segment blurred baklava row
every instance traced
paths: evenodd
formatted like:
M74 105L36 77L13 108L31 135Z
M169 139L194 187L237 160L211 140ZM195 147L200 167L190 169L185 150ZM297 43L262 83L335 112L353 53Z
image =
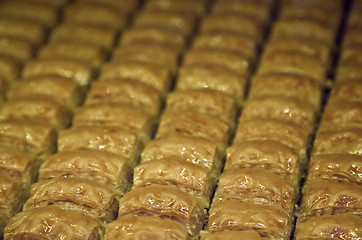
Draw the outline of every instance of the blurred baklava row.
M351 7L350 14L346 22L346 28L342 42L334 83L330 91L330 95L321 118L321 122L317 132L309 165L308 177L302 191L303 195L300 212L296 226L295 240L310 239L362 239L362 135L362 95L361 48L362 40L361 36L362 28L361 16L362 5L360 1L355 1Z
M226 151L226 160L224 170L220 177L211 206L207 228L208 232L202 239L235 239L245 233L245 239L290 239L293 229L297 202L299 198L299 186L307 161L308 151L311 139L321 107L322 91L327 79L336 38L339 28L343 6L341 1L326 1L292 0L290 1L281 1L276 21L271 29L269 40L265 45L255 74L251 80L248 98L245 102L239 119L233 143ZM334 17L330 18L331 11Z
M18 80L8 89L6 101L0 106L0 145L13 148L16 153L1 151L1 157L8 160L4 165L15 169L9 169L15 174L22 169L33 170L32 180L27 182L29 196L23 207L23 211L12 218L4 231L4 239L10 239L67 237L83 239L102 239L104 232L104 224L115 219L118 208L118 199L128 190L132 164L137 158L141 141L136 133L139 126L147 128L147 119L138 120L146 114L133 111L129 107L97 106L81 107L92 82L96 79L103 64L109 57L119 35L129 24L132 14L139 8L139 1L117 0L78 0L73 2L64 1L64 6L58 11L61 22L49 31L48 41L36 51L35 58L26 62ZM27 158L17 151L28 153L36 159L36 164L25 164ZM48 1L58 3L63 1ZM30 185L37 178L37 182Z

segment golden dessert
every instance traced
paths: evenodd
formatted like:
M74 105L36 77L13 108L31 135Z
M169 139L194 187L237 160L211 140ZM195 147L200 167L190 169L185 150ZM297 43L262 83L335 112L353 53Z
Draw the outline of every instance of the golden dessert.
M42 44L45 40L46 35L45 31L46 29L44 25L36 21L27 20L11 18L1 17L0 20L0 35L4 36L13 37L18 37L28 41L35 46Z
M104 151L113 153L118 154L126 158L132 167L137 162L140 149L140 142L137 135L120 127L102 126L78 126L60 132L58 138L58 152L67 151L77 150L84 149L91 149Z
M358 216L348 213L343 214L318 216L311 217L303 221L298 221L296 225L295 238L297 240L301 240L318 239L322 240L333 239L343 239L356 240L361 239L362 235L362 219Z
M54 101L48 98L40 98L28 98L16 99L6 102L0 106L0 121L7 120L29 120L51 126L57 129L63 129L68 128L71 121L71 114L69 110L65 107Z
M343 38L343 48L345 48L345 47L357 44L361 44L362 42L362 38L361 29L362 29L361 25L352 25L346 27L345 32Z
M243 202L251 202L256 204L271 205L280 205L285 211L289 213L293 212L295 202L296 204L297 196L296 189L291 185L289 181L285 179L282 176L272 173L269 169L245 168L229 170L223 172L219 179L213 202L213 206L214 206L223 201L231 199L237 199Z
M342 101L337 101L326 105L323 114L319 129L319 131L326 130L334 130L343 128L352 127L362 128L362 102Z
M142 26L153 26L151 25L160 26L166 26L171 27L183 33L184 36L189 37L194 31L196 23L196 17L191 12L187 12L176 10L167 10L165 11L161 9L149 10L146 9L145 11L140 11L136 16L133 23L135 27Z
M166 104L166 112L176 112L189 110L190 111L194 111L210 115L226 122L232 127L235 125L236 112L237 110L235 100L230 96L221 92L215 90L204 88L206 89L184 90L180 90L171 92L167 95Z
M128 24L128 15L123 11L110 6L107 6L101 3L103 2L96 3L92 3L79 1L70 5L66 8L63 15L63 19L64 23L71 24L87 24L91 25L102 26L106 28L111 28L118 31L124 29Z
M140 216L157 215L163 218L170 218L183 224L186 228L190 236L196 237L198 233L201 229L204 223L206 212L203 207L197 199L197 198L190 194L182 191L175 186L159 185L155 184L148 186L134 189L124 195L124 197L120 199L119 206L119 217L129 214Z
M199 198L202 204L206 207L208 207L210 203L210 199L213 193L216 176L211 176L209 170L201 166L183 160L177 157L167 157L163 159L150 161L142 163L135 168L134 167L133 185L133 189L136 188L157 184L166 185L175 185L180 189L193 195Z
M251 140L247 141L242 141L235 143L227 149L226 162L225 161L224 171L230 171L242 168L263 168L282 176L290 181L294 186L298 186L300 178L300 169L303 163L304 159L301 159L296 150L278 141L272 140Z
M88 43L89 44L93 44L104 48L105 49L109 49L113 47L115 43L116 39L117 31L111 28L101 26L86 24L63 23L55 28L54 29L51 34L50 37L51 42L75 41Z
M106 51L102 47L92 44L85 43L73 41L63 41L59 42L52 42L47 44L40 49L37 56L38 58L43 59L59 58L80 60L89 64L96 68L101 66L101 65L105 60L107 56Z
M55 8L49 5L45 4L35 3L30 1L26 1L22 0L23 1L5 1L0 4L0 15L7 18L15 18L25 20L30 20L35 21L40 23L48 28L52 27L57 23L59 18L58 13Z
M150 239L167 240L171 239L178 240L189 240L188 234L186 228L180 223L176 221L169 219L160 217L155 215L147 216L137 216L130 214L122 216L121 215L118 219L107 225L104 240L116 240L121 239L125 240L140 239Z
M123 11L126 13L131 13L135 11L139 7L140 1L141 0L78 0L79 2L91 4L99 4L113 8L119 10Z
M252 63L248 58L241 55L234 51L230 50L221 49L215 48L193 48L187 52L184 56L183 61L183 65L193 65L202 63L206 64L215 65L220 65L225 67L236 72L244 77L248 77L252 68Z
M210 232L218 232L226 230L238 231L253 230L257 231L261 237L265 237L283 239L290 239L291 226L291 220L287 213L278 205L267 205L242 202L236 199L230 199L211 206L210 213L207 229Z
M179 74L178 79L176 85L176 89L179 90L203 89L206 88L216 90L227 94L235 98L235 99L240 105L244 98L245 91L246 85L246 79L234 71L222 66L214 64L197 64L193 65L185 65L179 69Z
M34 55L35 53L35 49L33 45L28 41L20 37L12 36L1 36L0 39L0 55L5 55L10 56L17 60L21 62L24 62L31 59Z
M31 77L35 77L43 75L56 75L72 79L79 85L82 87L87 87L95 76L95 72L93 68L88 64L78 60L70 59L58 59L55 58L51 59L39 59L33 60L27 63L23 69L22 76L26 78Z
M90 89L87 94L85 105L91 105L101 103L110 103L129 104L140 108L149 114L151 117L156 118L159 114L161 106L162 99L160 93L155 89L141 82L130 79L108 79L110 80L97 81L93 82Z
M162 94L166 93L169 89L171 85L171 72L166 67L155 64L136 61L132 61L120 62L114 61L116 62L109 62L103 66L100 75L100 80L117 79L129 78L134 80L139 81L157 89Z
M177 157L185 161L191 162L199 166L205 167L210 171L220 172L222 162L221 155L216 144L212 141L204 138L194 137L181 136L177 135L168 135L158 139L156 139L148 142L142 152L141 157L141 162L144 163L150 161L162 159L170 157Z
M340 65L338 66L335 78L336 83L340 82L352 80L356 80L361 81L362 73L362 71L360 67L360 64L348 64L344 65Z
M40 181L32 185L30 196L24 205L23 210L24 211L31 209L38 209L43 207L55 205L64 210L71 211L81 212L82 214L91 216L105 222L110 222L115 220L117 212L118 202L112 188L105 184L83 178L76 177L70 178L64 178L54 178L53 179Z
M7 95L8 99L13 100L17 99L32 98L48 98L61 104L65 106L69 109L73 109L80 105L83 100L83 93L79 85L71 79L67 77L63 76L55 75L41 75L32 77L24 78L20 81L12 85L12 87L8 90Z
M131 167L128 159L116 154L99 150L85 149L84 150L80 150L57 152L45 160L40 167L38 179L43 180L55 178L74 178L78 177L95 181L96 182L102 183L113 188L113 190L117 196L121 196L129 189L131 174Z
M341 52L341 55L339 59L338 63L342 65L355 64L361 64L362 62L362 56L361 58L362 50L362 44L360 43L355 43L357 44L352 44L345 47L343 49Z
M327 76L327 65L314 57L297 51L279 51L275 52L265 52L261 58L260 63L258 70L258 74L279 73L283 73L296 74L315 79L318 82L323 83Z
M221 149L225 149L229 141L232 130L228 124L212 116L205 114L197 112L191 111L187 111L170 112L166 112L162 114L157 131L156 138L160 138L166 135L171 134L186 136L191 137L199 137L207 139L212 139Z
M362 155L362 128L345 128L347 129L323 131L318 132L314 143L313 152L314 155L319 154L338 154L342 153L347 154L357 154Z
M280 120L293 123L303 128L308 132L312 131L314 127L314 123L316 119L316 111L314 107L306 102L299 99L293 97L281 96L263 96L261 97L256 97L249 99L245 103L239 122L255 119L273 119Z
M205 6L206 0L196 0L198 1L192 0L177 1L169 0L149 0L145 2L144 8L148 10L153 10L174 11L182 11L192 13L197 16L201 16L204 14L205 10Z
M294 123L280 120L266 119L252 119L254 120L241 121L239 124L235 134L234 143L237 143L241 141L252 140L273 140L278 141L296 150L302 156L306 153L303 153L307 147L309 143L309 133L304 129Z
M229 11L227 12L222 12L212 13L202 20L200 28L200 32L201 34L209 32L218 31L226 31L235 32L249 36L256 42L260 42L264 35L265 30L263 24L258 19L246 14L245 15Z
M257 97L276 96L280 96L293 97L311 104L317 109L320 107L322 98L321 88L320 84L313 79L300 75L296 74L284 73L272 73L268 74L255 75L252 79L248 97L250 99Z
M0 146L16 149L23 152L32 154L37 158L42 160L54 153L56 149L56 138L57 138L55 129L48 125L45 125L41 123L29 121L13 120L0 121Z
M29 238L38 239L50 239L56 237L66 239L72 239L70 238L89 240L101 240L104 232L104 228L101 221L78 212L64 210L56 206L49 206L47 207L39 208L21 212L12 218L5 230L4 236L4 240L25 239Z
M154 124L150 116L144 111L140 108L128 104L116 103L96 103L94 104L87 105L79 108L75 111L72 123L72 126L76 127L79 126L116 126L128 130L137 134L140 138L145 140L149 138L153 129Z
M30 155L17 150L5 147L0 147L0 175L6 174L19 181L23 183L26 187L31 185L30 184L35 181L37 174L38 167L36 161L33 156Z
M308 177L309 181L316 179L336 180L355 183L360 184L362 183L361 175L362 163L362 156L355 154L321 154L319 155L315 155L311 157L310 161Z
M178 49L181 51L186 47L187 39L182 32L178 30L171 27L165 26L156 26L134 26L126 31L124 33L120 39L120 44L123 46L127 45L131 45L137 42L146 42L144 41L162 44L169 45Z
M21 211L23 203L24 203L28 196L29 195L28 190L21 182L15 179L6 173L0 172L0 211L1 211L6 214L7 217L10 217Z
M173 72L176 72L179 61L180 50L176 47L171 45L163 44L151 41L139 41L126 45L122 45L117 48L113 51L113 55L112 59L117 62L133 60L134 61L138 61L148 63L153 63L161 65L166 67ZM154 57L157 55L157 58Z
M321 215L333 215L341 213L348 212L359 215L361 215L362 211L362 185L355 183L347 182L343 182L328 180L314 180L307 183L303 189L303 199L301 205L301 217L304 218L308 216Z
M58 10L62 7L63 7L71 1L69 0L58 0L54 1L44 0L4 0L3 2L22 2L22 1L29 2L33 4L39 4L48 6L53 8L54 9Z
M4 79L9 83L13 82L17 79L21 72L21 64L18 60L13 57L5 55L0 55L0 77Z
M2 236L3 238L4 230L5 228L8 223L9 218L6 213L5 211L1 210L0 211L0 236Z
M2 77L0 77L0 103L4 101L5 99L6 93L8 90L8 85L9 85L6 80Z
M331 90L328 103L331 103L335 101L351 101L362 102L362 81L358 80L351 80L349 81L345 81L337 83L334 84L332 89Z
M197 36L194 40L192 44L193 48L215 48L229 50L234 51L250 59L254 59L256 57L257 45L253 38L249 36L235 32L227 31L213 31L211 32L203 33Z
M257 232L253 230L239 231L235 231L225 230L223 231L211 233L210 232L204 233L201 234L201 240L230 240L239 239L244 240L242 239L249 240L262 240L262 239L258 233L259 232Z

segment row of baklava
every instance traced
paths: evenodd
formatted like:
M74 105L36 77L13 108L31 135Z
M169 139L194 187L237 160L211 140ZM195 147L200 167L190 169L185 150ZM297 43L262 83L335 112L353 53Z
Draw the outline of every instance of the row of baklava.
M49 239L53 236L70 236L85 239L99 239L103 234L102 222L115 218L115 213L110 211L107 204L117 208L115 193L120 194L127 188L127 182L122 182L130 174L125 157L116 154L93 151L66 152L77 146L68 145L66 129L71 125L73 115L79 114L77 108L83 103L85 94L103 62L108 58L118 36L128 23L130 14L138 9L138 1L115 1L79 0L71 3L65 0L57 16L62 22L49 30L48 42L38 48L34 59L26 61L18 80L11 85L7 93L7 99L0 107L1 145L14 150L0 151L1 158L7 159L2 166L6 171L17 171L17 175L24 174L30 175L25 188L16 190L29 195L22 212L12 218L5 230L4 239L10 239L45 236ZM7 199L8 203L15 204L20 208L28 196L20 198L14 194L13 200ZM18 8L26 4L22 1L12 1L8 5L14 4ZM22 152L30 153L33 158L26 163ZM16 13L21 17L27 14L24 12ZM39 182L30 185L35 179ZM61 1L49 1L54 4ZM54 154L57 150L63 153ZM78 139L70 139L76 143ZM91 145L98 143L87 142ZM129 133L130 139L134 135ZM29 12L36 11L30 8ZM85 212L92 216L84 215ZM65 210L77 210L71 212ZM88 163L83 161L89 159Z
M276 20L271 29L269 40L265 45L255 74L251 80L248 97L242 109L232 146L228 148L224 170L220 177L210 211L207 230L219 234L214 239L226 239L221 237L223 233L230 239L236 239L242 233L249 239L290 239L293 231L296 206L299 196L299 186L307 160L310 142L321 107L322 93L330 67L333 50L340 23L343 6L341 1L294 1L282 1ZM335 17L329 18L331 11Z
M173 91L166 96L164 112L160 116L159 124L153 140L147 142L141 154L140 164L134 168L133 184L131 190L120 199L118 219L107 225L105 239L129 239L133 237L159 239L198 239L200 231L204 226L207 213L217 180L222 169L225 151L235 127L236 114L244 98L247 79L257 56L257 47L260 43L271 14L272 1L222 1L216 2L210 14L203 18L199 24L199 31L190 44L191 49L184 54L181 66L176 77ZM247 7L256 11L255 15L248 15L249 11L245 12ZM167 1L150 1L146 2L146 7L153 2L165 2Z
M362 5L360 1L355 1L351 6L350 14L347 19L346 28L342 42L334 83L330 91L330 95L323 113L314 144L309 166L308 176L302 191L303 195L300 212L296 226L295 239L360 239L362 235L362 177L361 173L362 165L362 76L359 69L362 65L360 57L362 39L354 34L362 30L361 13Z

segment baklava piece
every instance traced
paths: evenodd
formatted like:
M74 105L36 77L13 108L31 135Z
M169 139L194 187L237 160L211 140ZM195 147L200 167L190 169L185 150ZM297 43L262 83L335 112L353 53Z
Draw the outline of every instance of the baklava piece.
M29 189L24 186L21 182L15 179L6 173L0 172L0 211L3 211L9 217L10 217L21 211L23 203L25 202L29 194Z
M346 65L340 65L338 66L335 78L336 82L342 82L346 81L355 80L361 81L362 75L362 69L360 68L360 64L348 64Z
M258 74L279 73L283 73L298 74L307 77L312 78L321 83L326 79L327 75L327 66L319 60L315 58L305 54L294 51L286 52L277 51L279 52L266 53L261 57L260 64L258 70Z
M179 49L171 45L156 43L158 42L146 41L139 41L134 43L118 47L113 52L113 60L117 62L128 61L130 60L157 64L167 67L170 71L175 72L178 65L180 52Z
M298 151L299 155L303 155L303 148L304 150L308 147L309 141L309 133L304 129L297 125L293 123L279 120L273 120L269 119L265 120L261 119L252 119L254 120L243 121L239 123L234 140L234 143L237 143L241 141L252 140L273 140L278 141Z
M102 68L100 75L100 80L116 79L123 78L127 78L144 83L156 89L161 93L166 93L169 89L171 85L171 72L166 67L151 63L140 62L136 61L128 61L124 62L112 62L105 64Z
M315 141L314 140L313 154L338 154L342 153L347 154L357 154L362 155L362 128L347 128L345 129L337 130L333 130L318 132Z
M216 90L227 94L235 98L236 101L240 104L243 102L245 94L246 83L246 79L237 73L223 66L212 64L197 64L193 65L185 65L179 69L179 75L176 88L178 90L205 89L204 88Z
M252 202L256 204L275 205L280 205L287 213L292 213L297 199L296 189L291 185L289 181L285 179L281 176L273 173L268 169L244 168L240 169L230 170L223 172L219 179L213 202L213 206L218 203L230 199L237 199L244 202Z
M29 121L12 120L0 121L0 145L6 147L17 149L26 153L32 154L39 159L42 160L54 153L56 149L56 138L57 138L55 129L47 125L41 123Z
M314 128L314 123L316 119L316 112L315 108L311 105L303 101L293 97L277 96L266 96L264 97L255 97L248 100L245 104L239 122L255 119L273 119L291 122L301 127L307 131L307 132L311 132Z
M0 39L0 55L5 55L10 56L19 61L22 62L29 60L34 57L35 53L35 48L32 43L20 37L12 36L14 37L8 36L1 36Z
M5 173L15 179L23 183L25 187L30 186L31 183L35 181L37 174L38 167L35 158L29 154L27 154L17 150L5 147L0 147L0 175L5 174Z
M311 157L310 161L308 177L309 181L317 179L337 180L359 184L362 184L361 173L362 175L362 156L355 154L319 154Z
M26 78L22 78L22 80L14 84L8 91L8 99L13 100L17 99L30 98L49 98L63 105L72 110L79 106L83 100L83 92L78 84L68 77L56 75L42 75Z
M183 60L183 65L193 65L203 63L212 65L214 64L223 66L231 70L233 70L244 77L248 77L252 68L252 64L250 59L241 55L236 52L231 50L212 48L193 48L186 53Z
M300 178L300 168L305 164L303 159L299 156L297 151L278 141L270 140L251 140L249 141L241 141L234 144L230 147L227 150L226 160L224 170L226 171L230 171L242 168L263 168L282 176L290 181L294 186L298 186Z
M138 159L140 148L140 143L139 139L137 135L120 127L100 126L78 126L60 132L58 139L58 151L68 151L84 149L89 149L100 150L113 153L118 154L128 159L130 165L134 166Z
M147 0L145 4L144 8L148 10L153 10L174 11L182 11L191 13L197 16L201 16L204 14L205 10L205 5L206 1L204 0L194 1L196 0L185 0L181 2L180 1L166 0Z
M319 128L320 131L325 130L335 130L339 128L353 127L362 128L362 102L342 101L338 101L326 105L323 113L321 122Z
M184 12L180 11L164 11L160 9L155 10L147 10L139 12L135 17L133 23L135 27L142 26L148 26L152 25L159 26L166 26L171 27L183 33L187 37L191 36L194 31L196 23L196 17L191 13Z
M45 26L49 28L53 27L58 21L59 16L57 10L51 6L46 4L42 4L36 3L29 1L25 1L5 1L0 4L0 15L9 18L16 18L24 20L28 20L38 22Z
M201 236L200 240L233 240L237 239L246 240L262 240L262 239L259 234L255 230L237 231L223 230L225 231L216 232L210 233L212 232L202 233Z
M6 82L11 84L15 80L18 78L21 72L21 68L22 66L20 62L14 58L10 56L4 55L0 55L0 77L6 80Z
M226 31L211 31L213 32L208 32L197 36L194 40L192 44L193 48L213 48L224 49L234 51L250 59L254 59L256 56L257 44L254 39L244 34L234 32Z
M85 215L88 215L101 220L103 222L110 222L115 220L118 207L118 201L111 187L101 183L83 178L73 177L75 178L56 178L48 180L43 180L32 185L32 187L29 198L24 205L24 211L31 209L35 209L53 205L57 206L68 211L75 211L80 212Z
M178 49L181 51L185 49L187 41L187 38L183 34L183 33L177 30L170 27L164 26L133 26L133 27L124 32L124 33L120 39L120 44L123 46L127 45L131 45L137 42L144 42L144 41L157 43L163 45L169 45Z
M73 119L72 126L117 126L135 133L143 140L147 140L150 136L152 132L154 123L149 115L144 111L140 108L128 104L114 103L97 103L95 104L87 105L79 108L75 111Z
M105 60L107 56L106 51L102 47L92 44L84 43L73 41L63 41L59 42L51 42L42 47L38 52L38 58L43 59L60 58L69 59L73 59L85 62L96 68L101 66L101 65Z
M127 14L123 11L110 6L107 6L101 2L97 3L99 4L79 1L72 4L65 8L64 13L63 19L64 23L71 24L86 24L93 25L102 26L106 28L111 28L118 31L123 30L128 24L128 18Z
M257 97L275 96L279 96L294 97L300 100L305 101L313 105L317 110L320 107L322 98L321 93L321 88L320 84L313 79L300 75L296 74L280 73L273 73L269 74L255 75L252 79L248 97L249 99Z
M27 120L36 121L45 125L49 125L57 129L64 129L68 127L71 121L71 113L67 108L52 100L47 98L24 98L22 99L17 99L5 102L4 104L0 105L0 121L7 120Z
M89 91L86 98L85 105L90 105L100 103L112 103L129 104L140 108L146 112L152 117L155 118L159 115L162 101L160 93L157 90L150 86L141 82L130 79L111 79L109 80L97 81L93 82Z
M163 218L155 215L147 216L137 216L130 214L122 216L121 215L118 219L107 225L104 240L116 240L121 239L125 240L140 239L150 239L167 240L171 239L178 240L189 240L187 229L180 223L167 218Z
M361 31L362 27L361 25L354 25L350 26L347 26L343 37L343 43L342 45L344 49L345 47L357 44L361 44L362 42L362 35Z
M340 57L338 63L342 65L357 64L361 64L362 62L362 56L361 58L362 52L362 44L360 43L356 43L358 44L352 44L347 46L342 49Z
M264 35L264 27L262 23L258 19L246 14L244 15L239 13L233 12L221 12L217 13L213 13L209 15L203 19L200 28L200 32L201 34L209 32L218 31L228 31L235 32L249 36L256 42L260 42Z
M134 189L124 195L124 197L120 199L119 206L119 212L118 216L121 217L128 214L132 214L138 216L143 216L154 215L174 220L180 223L187 228L188 234L192 237L196 237L205 222L206 212L204 208L197 198L190 194L182 191L175 186L159 185L156 184L148 186Z
M344 239L357 240L362 238L362 219L358 216L348 213L333 215L316 216L308 218L304 221L298 221L296 225L295 236L295 240L303 240L316 239L320 240L339 239Z
M221 171L221 167L222 163L221 154L218 149L215 143L207 139L194 137L190 137L175 135L169 135L155 140L149 141L142 152L141 158L141 162L144 163L150 161L163 159L169 157L177 157L185 161L191 162L199 166L209 169L209 171L217 173Z
M18 19L1 17L0 20L0 35L4 36L13 37L18 37L24 39L28 41L35 46L39 46L41 44L45 41L46 33L45 29L47 29L42 24L36 21Z
M75 41L84 42L89 44L93 44L104 48L105 49L109 49L113 47L116 41L117 31L113 29L101 26L86 24L65 23L55 27L50 36L51 42Z
M213 116L222 120L229 124L232 128L235 124L236 112L237 112L236 101L230 96L221 92L215 90L209 89L196 89L194 90L184 90L174 91L168 94L166 101L166 112L171 112L186 111L186 110L199 112Z
M9 220L9 216L7 216L6 212L2 210L0 210L0 236L4 237L3 236L5 227L7 226Z
M337 83L334 84L332 89L331 90L328 102L331 103L335 101L351 101L362 102L362 81L358 80L351 80L349 81L345 81Z
M29 2L33 4L37 4L50 6L51 7L54 9L58 10L67 5L70 1L71 0L58 0L54 1L44 0L27 0L24 2ZM3 2L14 2L14 0L4 0ZM21 2L25 0L23 0L15 0L17 2Z
M88 64L84 62L78 60L70 59L58 59L55 58L51 59L39 59L33 60L27 63L24 68L22 73L25 78L31 77L35 77L43 75L56 75L72 79L79 85L84 88L87 87L95 76L95 70Z
M43 180L55 178L74 178L79 177L99 182L112 187L117 196L121 196L129 189L131 174L131 167L129 164L127 159L123 157L113 153L97 150L86 149L84 150L79 150L59 152L52 155L43 162L39 170L39 180Z
M210 232L218 232L227 230L236 231L254 230L258 232L260 236L265 237L281 239L285 240L290 239L290 235L292 227L291 217L278 205L265 205L242 202L236 199L230 199L211 206L210 213L207 229Z
M118 10L123 11L126 13L131 13L138 9L140 4L140 1L138 0L78 0L79 2L86 3L91 4L89 3L96 4L100 4L109 7L114 8Z
M55 238L72 239L97 240L101 240L104 232L104 228L101 222L93 217L87 216L81 213L73 211L64 210L56 206L49 206L47 207L39 208L21 212L12 218L5 230L4 236L4 240L21 239L25 239L29 238L36 239L51 239Z
M177 157L167 157L163 159L150 161L142 163L134 169L133 185L133 189L154 184L169 185L175 185L180 189L199 198L203 206L208 207L210 203L210 199L212 195L216 181L216 176L212 176L209 170L201 166L199 166L191 162L184 161Z
M334 180L315 180L307 182L303 190L303 199L301 205L301 218L304 219L305 217L317 215L333 215L341 213L349 212L354 214L361 215L362 213L362 187L359 183L341 182Z
M212 139L222 150L226 147L229 142L230 137L232 129L224 122L212 116L205 114L197 112L189 111L180 111L176 112L167 112L163 114L160 119L159 126L157 131L156 138L160 138L165 135L172 134L193 137L199 137L207 139Z

